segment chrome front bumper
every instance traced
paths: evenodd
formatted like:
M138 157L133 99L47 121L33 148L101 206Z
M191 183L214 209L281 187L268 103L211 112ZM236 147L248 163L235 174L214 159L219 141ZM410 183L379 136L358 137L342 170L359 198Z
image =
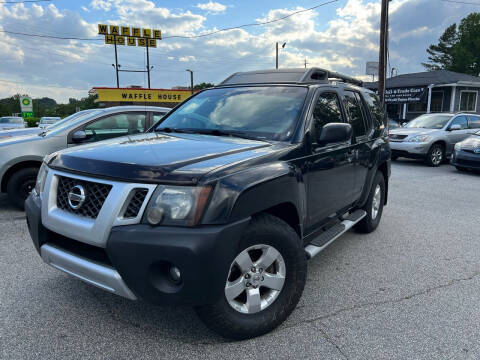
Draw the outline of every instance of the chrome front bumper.
M83 281L107 291L132 300L138 299L127 286L117 271L110 267L99 264L48 244L43 244L40 249L40 253L43 260L48 264L55 268L71 275Z

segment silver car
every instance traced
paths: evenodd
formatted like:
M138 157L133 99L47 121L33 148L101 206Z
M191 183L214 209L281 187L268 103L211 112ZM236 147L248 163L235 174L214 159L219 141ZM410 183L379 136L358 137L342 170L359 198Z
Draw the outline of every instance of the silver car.
M32 128L13 129L0 131L0 139L4 138L20 136L38 134L45 131L45 129L40 127L30 127ZM65 122L70 121L84 114L90 112L98 110L96 109L89 109L85 110L82 110L71 115L49 126L52 130L54 127L64 123Z
M448 157L452 154L455 144L463 140L476 131L476 127L479 121L479 116L474 114L461 113L457 114L447 113L438 113L434 114L425 114L420 116L408 123L405 127L394 129L390 131L390 142L392 153L392 161L400 157L424 159L427 164L434 167L438 166Z
M6 193L13 204L20 208L24 207L24 201L35 185L38 171L44 156L65 148L80 145L127 135L137 134L145 131L164 116L171 109L167 108L148 106L120 106L103 109L98 109L86 113L72 120L61 123L36 134L0 139L0 192Z
M22 117L4 116L6 117L0 117L0 130L6 130L24 128L26 127L26 123Z
M61 117L41 117L40 121L36 123L38 127L43 129L48 127L53 124L60 121L61 119Z

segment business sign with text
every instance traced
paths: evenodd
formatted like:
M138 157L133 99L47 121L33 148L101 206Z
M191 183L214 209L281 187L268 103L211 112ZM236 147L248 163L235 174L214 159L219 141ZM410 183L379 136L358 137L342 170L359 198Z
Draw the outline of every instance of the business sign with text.
M98 96L98 99L94 100L98 102L128 102L151 103L178 103L183 101L188 98L192 93L188 90L151 89L120 88L94 88L89 92Z
M26 118L29 117L33 117L33 103L31 98L27 96L21 96L19 100L20 100L20 105L21 109L22 117Z
M393 88L385 90L385 102L390 104L411 103L417 103L426 101L426 87L406 87L404 88Z
M126 46L157 47L157 40L162 40L162 35L161 30L145 28L131 27L112 25L98 24L98 34L105 36L105 43L107 44L128 45Z

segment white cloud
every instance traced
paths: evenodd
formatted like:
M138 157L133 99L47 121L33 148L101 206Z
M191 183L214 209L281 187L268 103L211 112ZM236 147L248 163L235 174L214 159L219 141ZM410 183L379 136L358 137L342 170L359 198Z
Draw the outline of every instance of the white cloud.
M343 7L336 10L331 5L292 16L284 20L264 26L229 30L212 36L192 39L166 38L171 35L195 35L217 30L205 24L209 15L202 11L172 9L157 5L151 0L92 0L91 8L103 10L98 20L90 24L77 12L57 8L54 4L26 6L22 4L7 6L0 5L0 24L5 30L54 35L71 35L88 38L97 36L96 23L126 24L161 29L165 39L158 42L158 49L151 49L152 86L162 88L178 85L188 85L189 79L186 68L194 70L195 82L219 82L234 72L275 67L275 42L287 42L286 48L279 51L280 67L302 67L305 57L310 66L324 67L356 76L364 76L365 62L378 59L379 25L379 3L365 0L349 0ZM43 96L47 93L62 101L81 93L81 89L88 89L94 86L114 86L113 48L101 42L82 42L13 36L5 36L0 44L1 67L0 78L23 83L22 87L0 85L0 98L21 90L34 96ZM400 73L422 71L421 62L426 60L425 48L436 41L446 27L466 16L468 8L452 6L426 0L392 0L390 11L390 51L391 65L400 69ZM125 70L144 68L144 49L136 47L118 47L119 62ZM123 86L145 84L144 76L133 73L120 73L120 81ZM302 7L272 9L256 21L274 20ZM320 12L332 14L329 21L319 21ZM41 85L54 85L50 89ZM56 87L66 86L64 90ZM81 96L87 96L86 90Z
M224 11L226 10L227 6L217 2L214 2L210 0L208 3L200 3L196 5L196 7L202 10L207 11L212 14L225 12Z
M92 0L90 4L93 9L108 11L110 11L114 2L114 0Z
M83 6L81 6L81 9L86 12L90 12L90 11L87 7Z

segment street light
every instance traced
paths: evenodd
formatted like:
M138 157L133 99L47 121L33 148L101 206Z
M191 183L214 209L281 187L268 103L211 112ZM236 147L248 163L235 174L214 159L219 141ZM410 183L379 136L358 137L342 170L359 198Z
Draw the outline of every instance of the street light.
M193 94L193 71L189 69L185 70L188 72L190 72L190 84L191 94Z
M277 41L276 43L276 69L278 69L278 59L279 51L278 47L279 43ZM286 43L285 41L282 45L282 49L284 49L286 45Z

